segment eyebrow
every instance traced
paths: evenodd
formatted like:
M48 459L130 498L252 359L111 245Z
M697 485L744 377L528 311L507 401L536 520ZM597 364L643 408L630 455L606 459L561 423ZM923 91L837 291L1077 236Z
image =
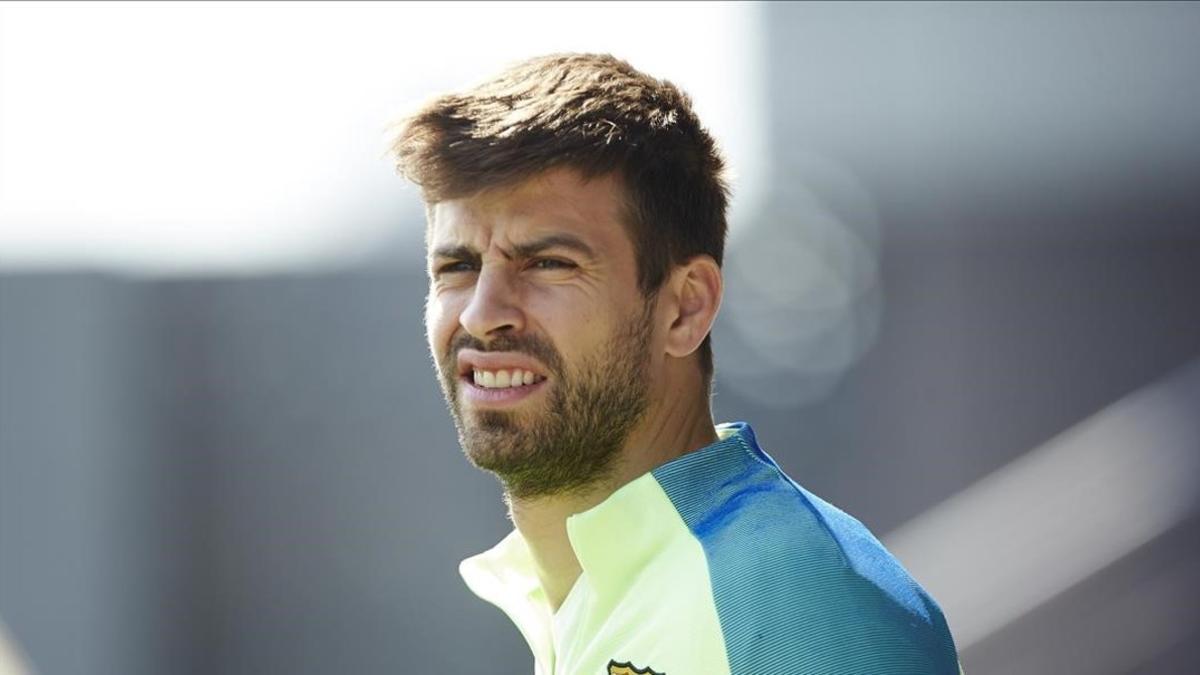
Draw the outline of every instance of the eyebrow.
M470 246L462 245L448 245L436 249L432 252L431 259L449 259L460 260L468 262L478 263L481 257L479 253Z
M512 257L521 258L533 257L549 249L561 247L572 250L589 258L595 258L594 250L581 239L571 234L557 233L538 238L528 242L512 245ZM439 247L432 252L432 257L439 259L453 259L471 262L479 262L481 254L472 247L459 244Z
M565 248L576 252L590 258L595 258L595 254L592 248L581 239L571 234L557 233L542 237L526 243L513 245L513 251L517 257L526 258L532 257L548 249L555 248Z

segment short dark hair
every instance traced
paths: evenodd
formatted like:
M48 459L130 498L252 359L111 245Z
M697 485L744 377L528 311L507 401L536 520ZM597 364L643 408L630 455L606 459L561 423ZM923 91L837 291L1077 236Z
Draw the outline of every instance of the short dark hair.
M639 289L648 298L659 290L671 267L703 253L722 264L729 190L724 177L724 163L715 142L693 112L690 98L672 83L650 77L609 54L565 54L539 56L519 63L471 89L439 96L399 123L392 146L398 172L419 186L427 204L474 194L480 190L514 184L556 167L571 167L587 178L613 174L620 178L626 193L626 223L635 250ZM711 336L700 346L700 364L706 380L713 374Z

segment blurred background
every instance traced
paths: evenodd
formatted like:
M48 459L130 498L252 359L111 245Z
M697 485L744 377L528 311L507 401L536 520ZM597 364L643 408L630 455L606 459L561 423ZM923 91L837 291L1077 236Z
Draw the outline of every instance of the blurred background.
M609 51L688 90L731 161L735 194L724 306L715 331L717 418L752 421L764 446L802 484L866 522L942 604L970 675L1050 673L1193 673L1200 656L1200 84L1200 4L755 4L17 3L0 3L0 633L34 673L529 673L529 651L502 613L472 597L457 577L458 560L491 546L509 530L497 485L462 459L425 351L421 203L384 157L385 124L433 94L475 82L514 60L549 51Z

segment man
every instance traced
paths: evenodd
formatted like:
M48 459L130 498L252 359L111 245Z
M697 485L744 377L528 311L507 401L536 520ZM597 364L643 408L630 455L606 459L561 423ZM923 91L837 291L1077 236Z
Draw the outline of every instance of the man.
M681 91L608 55L565 54L528 60L470 90L437 98L400 124L393 147L399 172L420 186L427 206L427 245L430 285L425 319L430 349L464 451L473 463L499 477L516 530L491 550L463 562L460 572L473 592L507 612L532 647L537 674L667 673L671 675L837 673L958 673L955 647L940 609L860 523L799 487L780 471L745 424L714 426L708 401L713 367L709 332L721 301L727 194L721 157Z

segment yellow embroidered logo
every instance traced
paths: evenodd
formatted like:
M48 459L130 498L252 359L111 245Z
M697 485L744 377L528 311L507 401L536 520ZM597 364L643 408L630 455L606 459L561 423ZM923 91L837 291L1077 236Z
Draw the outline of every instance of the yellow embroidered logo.
M633 666L631 662L619 663L612 659L608 665L608 675L665 675L665 673L659 673L649 668L641 669Z

